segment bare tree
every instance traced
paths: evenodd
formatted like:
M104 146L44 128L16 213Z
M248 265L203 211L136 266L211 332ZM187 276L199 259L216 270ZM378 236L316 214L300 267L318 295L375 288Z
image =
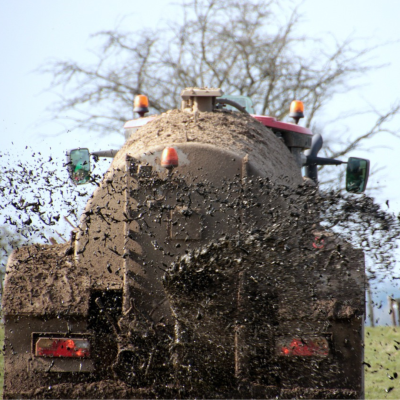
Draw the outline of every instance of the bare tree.
M24 239L18 232L12 232L9 226L4 225L0 225L0 274L4 274L3 273L8 256L12 251L12 250L21 245L25 244Z
M160 24L157 31L145 30L130 32L115 30L99 32L95 36L103 38L103 46L98 50L98 62L87 67L72 61L54 61L41 70L53 74L52 89L63 89L64 95L54 107L52 115L63 115L68 112L69 121L74 120L77 127L83 127L103 133L121 129L121 125L130 115L134 95L143 93L149 96L153 111L160 112L179 106L179 92L186 87L221 87L225 93L245 95L252 98L257 112L283 119L287 117L289 104L294 99L303 100L307 105L307 115L305 125L313 128L320 111L335 95L352 90L355 80L378 66L373 64L370 59L373 48L359 49L351 39L340 43L299 35L297 31L301 23L298 9L294 8L288 13L283 10L282 2L253 0L240 1L216 0L188 0L175 8L182 14L175 20ZM387 129L387 123L399 110L399 105L395 105L383 115L378 113L376 121L369 132L365 132L345 143L329 143L325 150L327 156L342 156L357 148L366 140ZM291 5L291 1L287 0L283 6Z

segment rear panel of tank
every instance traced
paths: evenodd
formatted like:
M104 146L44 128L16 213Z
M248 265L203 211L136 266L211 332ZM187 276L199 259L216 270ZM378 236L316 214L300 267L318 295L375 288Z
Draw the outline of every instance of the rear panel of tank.
M315 271L306 278L297 270L285 271L287 282L285 293L273 288L269 281L255 282L251 266L221 284L221 292L210 300L201 296L194 302L193 292L178 299L166 291L163 279L166 271L175 259L249 227L264 227L270 219L254 208L252 213L224 206L242 195L240 184L258 176L258 168L246 154L239 154L210 145L192 143L174 145L178 152L180 165L171 173L159 165L163 147L151 148L144 154L129 153L126 157L124 167L109 174L86 207L75 249L75 266L89 270L88 314L83 319L7 316L6 369L14 371L6 386L10 393L15 393L15 383L31 388L75 379L84 381L89 376L82 369L91 370L109 349L100 342L102 337L113 341L114 333L105 320L96 325L96 315L99 311L93 301L99 296L120 298L120 309L115 318L139 309L154 324L162 323L172 328L175 341L189 347L195 337L196 350L204 349L198 363L210 368L211 374L200 370L199 377L213 380L212 373L219 379L244 381L253 387L251 395L256 397L294 388L351 389L361 392L360 364L362 359L361 336L363 310L353 311L363 307L363 266L350 255L345 269L333 253L333 248L316 249L311 246L314 238L310 237L310 256L319 258L323 272ZM59 375L62 362L40 361L31 354L34 332L64 332L64 330L91 335L100 359L76 372ZM330 353L321 357L288 357L281 354L280 343L298 336L325 337ZM179 324L180 317L195 320L196 332L190 332ZM177 366L193 362L177 350L173 356ZM270 275L280 279L280 289L284 283L277 268ZM254 309L260 310L250 324L245 315L255 315ZM354 299L354 286L359 294L353 305L347 299ZM284 208L284 200L279 200L275 206ZM201 312L205 308L214 310L209 315ZM252 297L254 293L263 293L262 297ZM109 354L116 355L116 347Z
M311 246L316 239L310 234L308 245L310 257L319 260L314 262L318 267L308 276L297 270L271 270L271 276L275 274L283 291L251 282L251 274L240 273L223 288L214 315L201 315L201 295L197 300L190 296L177 302L165 293L162 278L168 265L177 257L241 230L268 224L268 217L256 211L225 210L221 213L224 196L240 196L236 191L241 183L258 175L250 159L211 146L197 145L176 146L183 164L175 172L184 183L169 191L165 189L166 171L160 170L159 163L162 148L153 149L144 157L127 157L127 213L132 220L126 223L124 306L126 311L133 301L156 321L176 322L177 317L188 318L197 316L196 331L197 343L203 345L205 353L215 353L213 360L207 357L203 360L220 377L228 376L265 387L296 388L316 388L320 390L349 390L348 396L358 396L362 391L361 363L363 359L362 338L363 315L364 269L361 255L349 248L341 253L335 253L334 239L325 239L326 245L322 250ZM328 349L323 355L282 356L280 342L297 337L322 340ZM238 323L238 314L254 314L254 309L258 309L258 327ZM204 181L206 190L214 194L206 196L202 192L180 193L183 187ZM264 299L249 300L254 292L265 293ZM284 207L284 201L278 202L274 206ZM163 176L161 180L150 178L159 175ZM349 312L339 312L346 307ZM215 367L219 362L224 368ZM229 184L233 190L229 194ZM188 362L181 358L180 363Z

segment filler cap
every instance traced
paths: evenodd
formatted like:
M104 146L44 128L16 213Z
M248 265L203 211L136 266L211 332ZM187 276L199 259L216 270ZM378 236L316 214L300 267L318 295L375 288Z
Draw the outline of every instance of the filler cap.
M193 112L197 111L204 112L208 111L209 112L213 111L215 107L215 99L223 95L223 91L219 88L200 88L192 87L190 88L186 88L181 92L182 102L182 110Z

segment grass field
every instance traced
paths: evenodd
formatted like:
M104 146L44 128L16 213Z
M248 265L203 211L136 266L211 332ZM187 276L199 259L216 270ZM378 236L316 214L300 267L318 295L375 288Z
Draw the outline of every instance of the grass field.
M367 399L400 399L400 327L381 327L372 328L368 327L365 330L365 394Z
M400 399L400 328L384 327L377 327L373 328L367 327L365 331L365 391L366 399ZM4 371L3 354L1 350L0 355L0 399L2 399ZM4 326L0 323L0 348L3 348L4 332Z
M2 399L3 391L4 371L4 363L3 352L4 332L4 327L3 323L0 323L0 399Z

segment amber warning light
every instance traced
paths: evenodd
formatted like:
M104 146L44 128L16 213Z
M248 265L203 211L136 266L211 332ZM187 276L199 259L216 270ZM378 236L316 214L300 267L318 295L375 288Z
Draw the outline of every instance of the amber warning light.
M178 155L176 149L171 147L166 147L163 151L161 158L161 166L162 166L168 169L171 169L178 166L179 165L178 160Z
M142 118L146 112L147 113L149 110L148 108L149 104L147 96L143 95L136 95L134 101L134 107L133 111L138 113Z
M298 124L299 119L304 118L304 105L302 101L295 100L291 102L290 109L289 117L293 118L294 119L296 124Z

